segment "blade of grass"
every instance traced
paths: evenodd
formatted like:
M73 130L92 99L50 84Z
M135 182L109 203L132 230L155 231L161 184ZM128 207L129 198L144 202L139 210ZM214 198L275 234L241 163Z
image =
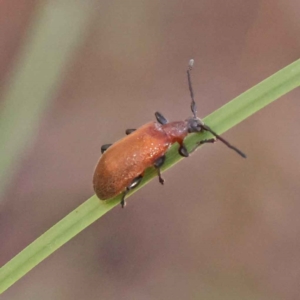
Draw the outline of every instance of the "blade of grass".
M50 101L55 95L62 80L66 66L82 42L93 9L89 4L78 1L74 3L67 3L70 1L52 1L39 5L17 59L4 95L4 102L1 106L0 115L0 193L0 203L6 187L17 170L20 162L26 153L38 131L38 124L48 106Z
M100 201L94 196L93 196L42 235L0 269L0 294L4 291L52 253L81 231L114 207L120 202L120 195L106 202ZM300 60L297 61L286 67L239 96L216 111L203 120L219 134L224 132L245 119L268 104L300 85ZM172 147L168 153L164 169L168 169L181 159L177 152L176 147ZM187 145L190 147L198 141L210 137L208 133L190 135L186 140ZM146 173L145 178L140 186L131 192L131 194L135 192L153 178L156 174L155 170L149 168Z

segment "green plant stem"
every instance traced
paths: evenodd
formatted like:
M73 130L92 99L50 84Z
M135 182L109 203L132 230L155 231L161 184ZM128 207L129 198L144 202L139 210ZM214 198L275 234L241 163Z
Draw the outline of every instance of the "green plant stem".
M52 253L76 235L119 203L120 195L106 202L97 200L96 196L93 196L85 202L46 232L27 247L0 269L0 294L4 291ZM300 60L296 61L252 88L225 105L204 119L205 123L212 127L216 132L220 134L224 132L272 102L300 85ZM163 169L168 169L181 159L177 152L177 147L171 147L167 154L167 159ZM199 140L211 137L210 133L205 132L200 134L192 134L186 138L185 142L189 148ZM151 180L157 174L153 168L149 168L141 185L130 193L131 194L135 192L140 188Z
M38 132L38 125L60 85L69 61L81 45L87 30L93 7L87 3L81 2L74 3L65 1L50 1L44 4L38 5L31 24L14 65L4 95L3 103L1 103L0 118L0 197L1 202L7 186L18 169L22 159L32 144Z

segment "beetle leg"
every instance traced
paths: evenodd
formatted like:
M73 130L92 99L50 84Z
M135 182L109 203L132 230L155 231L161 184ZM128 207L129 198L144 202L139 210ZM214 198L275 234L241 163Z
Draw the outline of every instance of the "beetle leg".
M198 147L206 143L214 143L218 140L215 138L210 138L212 139L207 139L197 142L197 143L193 149L191 150L190 154L195 151Z
M126 189L123 194L121 200L121 204L122 208L124 208L126 204L125 199L125 197L130 190L133 189L138 186L141 181L143 177L143 175L140 175L133 179L133 180L130 185L126 187Z
M189 153L185 145L182 143L179 148L178 151L180 155L184 157L188 157L189 155Z
M159 180L159 181L162 185L164 184L164 180L161 175L161 171L160 169L164 163L165 161L165 157L166 159L165 155L164 155L160 157L154 162L154 166L156 169L158 174Z
M104 144L106 145L102 145L101 148L101 152L102 154L113 144Z
M137 129L128 129L125 131L126 135L128 135L135 131Z
M168 121L161 113L157 112L155 112L155 115L157 122L163 125L168 123Z
M197 143L193 149L189 152L188 151L184 144L182 143L180 146L178 151L181 156L186 157L187 157L192 153L200 146L206 143L214 143L216 142L216 138L210 138L212 139L207 139L197 142Z

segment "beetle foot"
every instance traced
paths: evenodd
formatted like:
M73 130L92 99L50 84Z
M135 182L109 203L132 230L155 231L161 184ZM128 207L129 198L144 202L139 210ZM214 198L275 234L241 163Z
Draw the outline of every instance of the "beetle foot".
M189 153L187 149L183 143L182 146L181 144L178 150L179 154L183 157L188 157L189 155Z
M125 208L126 204L125 200L123 198L121 202L121 207L124 208Z
M126 135L128 135L137 130L135 129L128 129L125 131Z
M106 145L102 145L101 148L101 152L102 154L113 144L104 144Z
M159 179L159 181L163 186L165 181L163 178L162 178L160 174L158 175Z

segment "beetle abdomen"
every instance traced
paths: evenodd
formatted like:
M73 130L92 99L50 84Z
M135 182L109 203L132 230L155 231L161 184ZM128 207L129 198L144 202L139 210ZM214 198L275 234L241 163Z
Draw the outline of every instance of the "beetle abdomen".
M155 122L151 122L143 126L114 144L106 150L100 159L96 167L93 180L94 189L98 197L103 200L111 198L125 190L135 178L143 173L145 169L153 165L157 158L162 157L170 145L169 140L161 125Z

